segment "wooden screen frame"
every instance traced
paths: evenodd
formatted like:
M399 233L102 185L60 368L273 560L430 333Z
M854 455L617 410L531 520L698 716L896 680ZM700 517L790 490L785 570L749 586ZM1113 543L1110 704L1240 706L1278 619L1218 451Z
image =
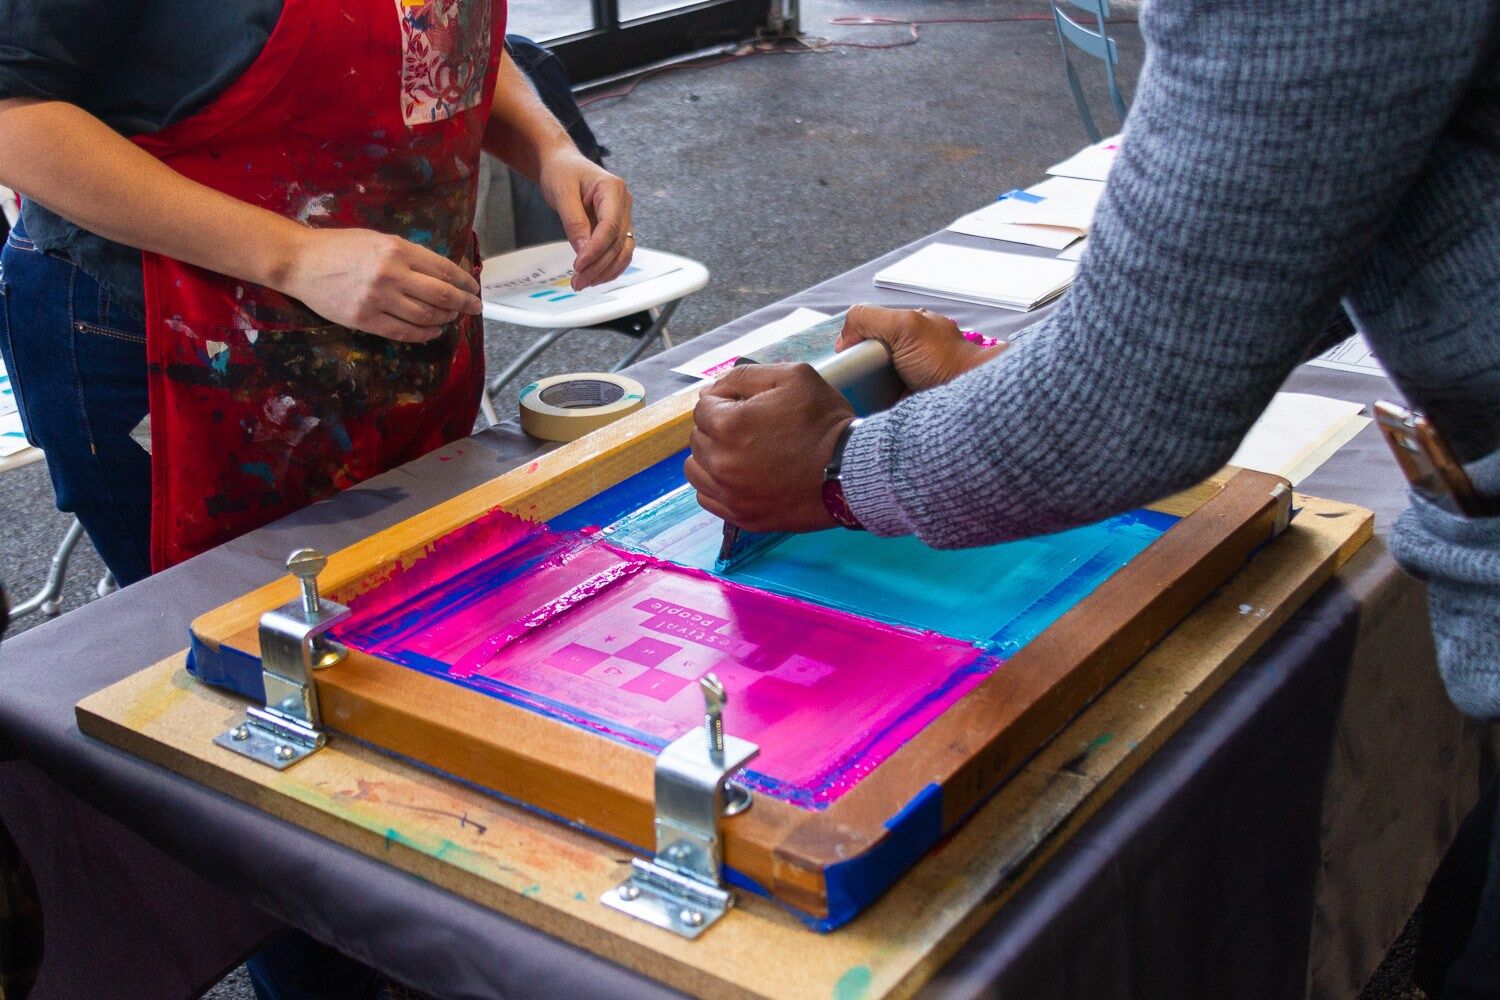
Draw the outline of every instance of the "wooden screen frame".
M1262 473L1230 469L1193 489L1152 506L1183 519L825 810L812 812L766 796L724 825L726 863L774 896L817 918L829 917L827 869L866 854L893 834L886 824L933 785L941 789L942 830L951 830L1060 729L1279 531L1289 518L1291 491L1284 479ZM315 678L326 726L646 851L653 842L653 755L417 671L355 652ZM685 448L698 392L690 390L669 398L330 556L320 580L325 591L344 603L399 567L412 564L438 539L498 507L531 520L546 521ZM204 615L191 628L199 643L259 655L259 615L297 597L296 583L288 576ZM733 733L733 705L726 719Z

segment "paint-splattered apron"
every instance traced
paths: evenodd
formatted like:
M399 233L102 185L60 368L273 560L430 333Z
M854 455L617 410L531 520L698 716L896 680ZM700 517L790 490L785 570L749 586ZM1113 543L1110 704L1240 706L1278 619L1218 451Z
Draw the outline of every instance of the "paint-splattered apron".
M471 432L483 383L482 323L467 316L427 345L401 344L329 324L298 302L273 291L148 253L144 254L153 474L152 555L154 570L162 569ZM473 232L478 158L503 44L505 0L286 0L280 20L256 62L205 109L161 132L134 140L175 170L210 187L314 227L362 227L402 236L477 270Z

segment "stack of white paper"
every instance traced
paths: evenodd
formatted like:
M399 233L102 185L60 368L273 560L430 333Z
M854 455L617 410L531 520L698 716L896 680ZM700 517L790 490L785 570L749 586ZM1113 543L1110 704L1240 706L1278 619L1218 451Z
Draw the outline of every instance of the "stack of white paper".
M1078 264L1074 262L937 243L930 245L875 275L875 284L880 287L926 294L941 298L1020 311L1028 311L1061 295L1071 283Z
M1079 178L1097 181L1104 181L1116 158L1121 138L1120 134L1105 139L1098 143L1085 148L1073 156L1049 168L1047 172L1049 175Z
M1360 334L1355 334L1318 357L1308 362L1309 365L1387 378L1387 373L1373 352L1364 336Z
M1294 485L1298 484L1372 421L1361 415L1363 405L1325 397L1300 393L1280 392L1254 426L1228 464L1284 476Z
M1058 260L1076 261L1081 261L1084 252L1088 246L1089 240L1086 238L1071 245L1056 256Z
M986 207L959 219L949 227L950 231L978 237L1016 242L1057 250L1066 247L1087 234L1104 188L1103 183L1055 176L1022 192L1015 192Z

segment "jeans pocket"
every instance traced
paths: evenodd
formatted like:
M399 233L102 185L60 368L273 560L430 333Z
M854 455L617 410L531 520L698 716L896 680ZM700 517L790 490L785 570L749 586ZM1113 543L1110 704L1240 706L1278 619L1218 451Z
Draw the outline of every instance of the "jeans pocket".
M31 253L40 253L44 252L31 239L18 233L13 228L5 240L6 245L20 252Z
M76 320L74 324L75 331L80 334L102 337L137 345L146 345L146 336L143 331L124 328L122 326L110 325L81 320Z

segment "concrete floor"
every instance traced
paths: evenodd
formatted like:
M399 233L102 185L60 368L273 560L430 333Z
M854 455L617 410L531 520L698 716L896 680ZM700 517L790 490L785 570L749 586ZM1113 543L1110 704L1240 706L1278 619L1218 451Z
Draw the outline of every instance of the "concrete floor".
M682 307L673 329L679 340L694 336L939 228L1010 187L1040 178L1045 167L1086 143L1064 83L1050 22L1034 21L999 24L926 26L916 46L878 51L839 48L825 53L764 56L650 79L629 99L594 104L587 115L614 154L610 165L630 182L636 198L636 229L642 243L696 257L710 266L714 281ZM0 476L0 509L8 512L0 541L0 576L16 595L26 595L40 582L47 560L68 521L54 511L44 465ZM998 17L1046 12L1043 0L908 0L896 11L870 0L806 0L803 27L808 33L867 43L903 40L905 29L829 27L829 16L872 12L919 17ZM591 368L625 351L628 340L591 332L571 337L527 374L533 376ZM539 36L559 33L572 6L549 0L514 0L512 29ZM88 600L102 567L85 545L69 583L65 608ZM1116 26L1127 90L1140 68L1141 42L1134 26ZM491 329L488 362L498 368L530 339L523 332ZM246 1000L251 991L238 973L209 994L217 1000ZM498 402L502 412L514 412L514 396ZM582 11L587 0L568 0Z

